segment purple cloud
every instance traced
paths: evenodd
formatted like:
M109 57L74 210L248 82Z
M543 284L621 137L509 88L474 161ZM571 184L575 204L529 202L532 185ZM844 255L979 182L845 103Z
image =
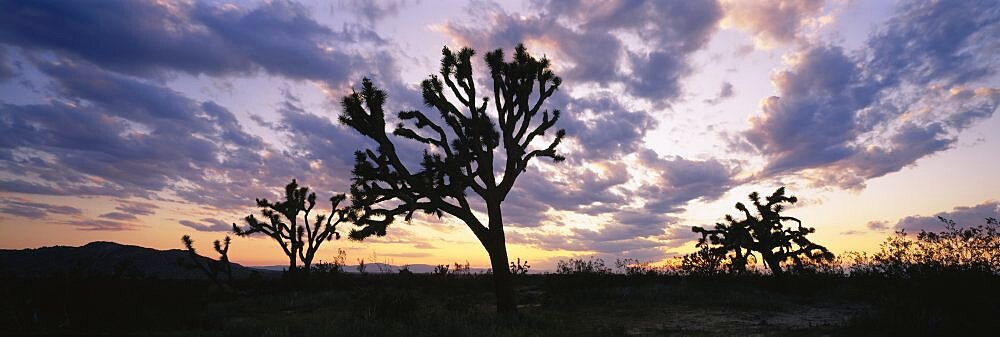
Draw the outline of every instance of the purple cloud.
M2 82L13 77L14 75L14 71L13 66L8 62L9 55L6 49L0 46L0 82Z
M232 223L228 223L224 221L216 219L210 218L203 218L198 222L187 220L180 220L179 223L180 224L198 231L215 232L227 232L232 230Z
M888 222L886 221L878 220L874 220L866 223L865 226L867 229L875 231L883 231L889 228L890 227Z
M398 14L401 8L407 5L407 0L388 0L378 1L356 0L347 0L345 1L340 1L338 7L346 10L362 18L369 24L374 24L387 18Z
M986 78L997 73L989 66L992 55L992 38L1000 29L997 2L978 1L952 7L944 2L908 2L901 5L896 16L870 39L860 53L850 56L841 48L832 46L810 46L794 57L790 68L775 75L773 79L781 97L769 97L762 102L762 114L751 119L751 127L743 133L744 139L734 141L734 149L744 140L768 159L762 175L768 177L805 172L814 183L853 188L863 187L866 180L897 171L928 155L951 148L956 140L956 134L976 121L991 117L1000 103L1000 90L989 87Z
M94 219L90 220L77 220L61 222L62 224L72 226L79 230L92 231L126 231L135 230L141 227L134 224L126 222L109 220L103 220Z
M727 99L731 97L735 94L733 89L733 85L728 82L723 82L720 89L719 93L714 97L709 99L706 99L702 102L712 105L716 105Z
M134 215L126 213L120 212L110 212L99 215L98 217L113 220L119 220L124 221L137 220L138 218Z
M270 147L259 138L244 131L231 112L211 101L197 102L165 87L85 65L65 62L42 63L37 66L52 79L60 100L45 104L17 105L3 104L5 114L0 117L0 142L10 155L0 157L0 166L7 172L25 172L0 181L0 188L9 192L66 195L102 195L120 197L134 196L149 199L161 191L169 190L191 202L199 202L215 207L229 207L245 204L248 193L262 190L254 184L230 184L225 181L261 182L266 185L278 184L276 176L291 180L279 170L295 165L274 165L276 160L287 160L282 156L263 157ZM135 215L144 215L152 209L148 205L128 204Z
M151 215L155 213L154 210L159 208L159 206L150 203L131 201L126 201L122 200L118 202L121 204L114 209L126 214L135 215Z
M524 42L538 41L558 52L559 61L571 65L562 75L568 82L597 84L602 87L615 83L623 84L628 95L646 99L660 106L666 106L681 94L680 79L692 71L689 60L692 53L704 47L722 15L722 10L716 2L630 1L538 1L532 6L540 12L529 17L507 12L495 5L478 6L469 13L479 18L474 25L452 22L443 26L445 33L464 44L480 49L489 49ZM611 32L629 34L644 41L651 50L629 50L620 35ZM572 22L574 27L566 26L564 22Z
M950 211L936 213L932 216L921 216L917 215L909 216L899 220L892 228L895 230L905 230L910 233L914 233L924 230L934 232L944 230L944 223L940 221L938 217L942 217L951 220L955 221L958 226L976 226L985 224L985 219L989 217L1000 219L1000 202L996 201L990 201L974 206L959 206Z
M0 213L12 215L21 217L37 219L45 218L51 215L79 215L83 212L78 208L70 206L60 205L54 205L36 202L30 200L18 198L0 198Z
M680 212L687 203L694 200L712 201L720 197L732 187L739 183L734 179L739 169L727 165L717 160L713 159L703 161L689 160L679 157L666 159L659 157L653 150L645 150L639 155L640 162L649 169L659 174L656 181L641 187L638 194L646 200L644 208L653 214Z
M571 235L560 235L541 232L528 232L524 233L512 231L506 235L508 242L514 244L520 244L538 247L550 250L562 250L582 252L595 252L600 256L613 258L628 257L646 261L654 261L659 260L667 256L663 242L653 239L633 236L617 240L608 240L600 231L580 230Z
M560 126L566 130L568 137L578 142L582 149L573 153L568 158L571 162L594 161L617 158L637 151L643 148L643 138L649 130L655 129L658 123L648 111L631 109L614 96L603 94L597 94L587 97L574 99L564 95L558 95L553 99L552 106L568 112L564 116Z
M362 57L353 52L339 49L342 44L366 41L381 42L381 38L373 31L357 26L348 25L338 32L316 22L306 7L291 1L268 1L250 9L238 5L201 2L105 1L98 6L86 3L50 1L28 2L5 2L0 5L0 42L35 50L51 50L92 62L104 68L132 74L145 75L167 70L210 75L245 74L260 71L295 79L315 80L335 84L346 83L357 64L364 62Z

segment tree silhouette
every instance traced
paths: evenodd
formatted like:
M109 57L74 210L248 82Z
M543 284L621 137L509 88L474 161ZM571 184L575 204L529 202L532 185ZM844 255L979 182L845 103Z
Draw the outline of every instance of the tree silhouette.
M726 223L717 223L714 229L706 229L696 226L691 230L702 235L696 246L700 248L707 248L711 254L724 257L730 252L734 253L731 257L731 268L737 272L745 272L747 261L755 257L754 252L759 253L765 263L775 276L781 276L784 272L780 264L791 258L797 267L802 265L802 256L812 259L832 259L833 255L823 246L811 242L805 235L815 232L815 228L803 227L799 219L778 214L783 210L783 203L793 204L798 201L795 196L786 197L784 187L780 187L770 196L766 197L766 203L762 204L759 195L753 191L749 196L759 216L754 216L743 203L736 203L735 208L745 214L746 219L738 221L730 215L725 216ZM786 228L783 223L788 221L795 222L798 226Z
M258 233L266 235L276 241L289 260L289 273L295 273L298 268L297 261L301 260L303 264L302 270L307 273L311 266L313 258L323 242L334 239L339 239L340 235L336 230L337 225L348 220L348 207L338 208L339 204L345 200L345 194L337 194L330 198L332 215L317 214L310 223L310 214L316 204L316 194L309 192L309 187L299 187L295 179L285 187L284 201L272 203L266 199L255 199L261 215L266 221L261 221L251 214L244 219L246 227L241 228L233 222L233 232L239 236L248 236ZM298 218L301 212L301 225Z
M232 277L231 264L228 258L228 252L231 241L230 237L226 236L223 242L215 240L213 246L215 251L220 254L219 260L211 260L210 258L208 263L202 263L201 256L198 255L193 245L194 243L189 235L183 235L182 240L192 264L181 263L184 261L179 261L183 267L198 269L210 280L218 286L221 291L227 288L219 275L225 276L227 282L232 282Z
M529 162L536 157L547 157L557 161L565 159L554 150L566 133L560 128L552 139L541 140L559 119L560 111L541 110L543 104L559 87L562 80L551 72L549 59L537 59L529 54L523 45L517 45L512 62L505 61L503 51L499 49L486 54L485 60L490 70L495 117L488 113L489 97L483 97L480 103L473 77L472 62L473 50L465 47L456 53L444 47L439 77L433 74L421 84L424 103L438 111L440 119L434 119L419 111L398 112L398 119L411 123L415 129L400 123L393 132L394 136L417 141L426 145L421 163L415 168L402 160L394 139L387 134L384 105L387 94L366 78L362 82L362 90L343 97L340 121L378 143L374 148L357 152L352 189L356 224L362 227L349 235L354 239L385 235L387 227L400 215L409 221L415 212L420 211L440 217L446 213L464 221L485 248L491 260L498 313L509 314L516 312L506 249L501 206L519 175L527 170ZM476 216L472 205L485 204L486 222ZM545 141L545 147L532 147L534 141ZM461 103L455 106L449 96Z
M510 270L513 275L526 275L529 271L531 267L526 259L523 263L519 257L515 263L514 261L510 262Z

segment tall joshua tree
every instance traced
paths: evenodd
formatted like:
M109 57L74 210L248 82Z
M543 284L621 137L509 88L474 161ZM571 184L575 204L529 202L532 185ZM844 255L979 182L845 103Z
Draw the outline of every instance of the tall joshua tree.
M310 220L310 215L316 204L316 194L309 191L309 187L299 187L295 179L285 187L284 201L276 202L271 202L266 199L255 199L264 221L259 220L252 214L243 219L247 227L241 228L233 222L233 232L239 236L248 236L258 233L266 235L277 242L289 260L289 273L294 273L298 268L297 261L301 261L304 272L308 272L315 254L323 242L334 239L340 239L340 234L336 230L337 225L348 220L348 207L338 208L339 204L345 200L345 194L337 194L329 199L332 205L330 215L318 214Z
M465 48L456 53L444 47L439 76L432 75L421 83L424 104L437 110L439 118L432 118L420 111L403 111L398 113L399 123L391 137L386 131L386 120L383 108L387 95L366 78L362 82L362 90L343 97L340 121L377 143L375 148L357 152L351 194L357 211L353 219L360 228L349 233L352 239L386 235L386 227L399 215L409 221L416 211L437 215L450 214L467 224L490 256L499 314L511 314L516 311L506 249L501 206L520 174L526 171L532 158L547 157L557 162L565 159L554 150L566 133L559 129L553 138L542 140L559 119L560 111L541 110L544 103L558 88L562 80L551 72L549 59L537 59L529 54L523 45L517 45L512 61L507 62L501 49L487 53L485 59L492 81L493 111L489 111L489 97L478 98L472 70L473 49ZM395 143L400 137L425 144L422 161L418 166L405 163ZM485 204L486 220L475 216L472 204ZM534 142L544 142L541 147L533 146Z
M743 203L736 203L735 208L744 213L746 219L738 221L730 215L725 216L726 223L717 223L714 230L695 226L691 230L702 235L697 244L698 248L707 248L710 253L723 256L733 251L732 268L738 272L745 271L748 259L758 252L774 276L781 276L784 272L779 263L792 259L796 266L800 266L802 257L813 259L832 259L833 255L825 247L812 242L805 237L809 234L815 232L815 228L804 227L799 219L778 214L784 209L783 203L794 204L798 199L793 196L786 197L784 186L777 190L762 203L758 194L754 192L748 195L757 211L757 216L752 214ZM785 227L783 222L796 222L796 227Z

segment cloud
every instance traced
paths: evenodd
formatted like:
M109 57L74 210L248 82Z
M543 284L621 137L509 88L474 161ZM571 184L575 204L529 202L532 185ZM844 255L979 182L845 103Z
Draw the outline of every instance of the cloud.
M773 82L780 92L780 97L768 97L761 102L761 114L751 118L749 128L742 137L768 160L761 176L775 177L785 174L800 174L818 185L834 185L846 188L862 188L866 180L897 171L928 155L951 148L961 130L992 115L1000 104L1000 90L989 86L996 71L989 66L995 44L991 39L1000 30L997 3L987 2L971 2L966 6L949 6L941 2L916 2L903 4L896 15L853 56L836 46L809 46L789 59L790 67L774 75Z
M646 200L644 208L654 214L680 212L687 203L694 200L712 201L720 197L727 191L738 183L735 177L738 172L738 168L729 166L715 159L711 159L703 161L683 159L683 157L661 158L653 150L646 150L640 153L639 162L653 172L659 173L655 181L640 187L638 194Z
M107 220L95 220L77 220L60 222L62 224L74 227L78 230L93 231L124 231L135 230L141 227L132 223L126 222Z
M118 212L110 212L99 215L99 217L107 219L116 220L137 220L138 218L134 215L126 213Z
M866 223L865 227L870 230L877 231L883 231L889 228L890 227L888 222L886 221L878 220L874 220Z
M712 105L716 105L729 98L734 95L733 85L729 82L723 82L720 90L718 94L714 97L709 99L706 99L702 102Z
M567 158L572 162L591 161L619 158L643 148L643 139L648 131L656 128L658 123L648 111L635 109L631 109L614 96L605 94L595 94L587 97L573 98L561 95L553 98L552 106L571 113L564 114L557 126L567 130L567 137L574 140L580 147L579 151L572 152Z
M180 220L178 224L194 229L198 231L215 232L227 232L232 230L232 224L221 220L210 218L203 218L198 222L187 220Z
M1000 16L997 2L988 0L973 0L958 6L942 1L904 1L897 7L897 14L869 39L867 44L870 48L868 62L879 74L883 85L892 85L907 81L917 84L927 84L933 82L956 83L968 82L995 74L996 70L991 61L995 60L996 34L1000 32Z
M560 250L597 253L597 255L614 258L628 257L646 261L655 261L663 259L667 256L664 245L661 241L649 238L632 236L615 240L606 240L599 231L587 230L579 230L570 235L553 234L542 232L528 232L510 231L506 236L508 243L532 246L550 250Z
M160 207L151 203L132 201L126 201L122 200L118 202L121 204L115 208L117 210L123 213L133 215L151 215L155 213L154 210Z
M525 227L534 227L542 225L546 220L550 220L546 214L549 210L578 212L594 215L612 211L628 203L627 197L616 189L629 181L629 176L625 164L619 161L604 161L595 163L589 167L573 168L558 163L559 172L550 172L546 173L530 170L520 176L514 188L504 203L504 220L514 226Z
M397 15L402 7L407 5L407 0L389 0L377 1L355 0L339 1L339 7L361 17L370 24L373 24L390 17Z
M86 60L107 69L131 74L148 75L167 70L206 75L245 74L261 71L294 79L313 80L334 84L346 83L354 68L365 61L356 53L339 48L344 44L367 41L380 44L383 40L372 31L361 27L348 25L338 32L315 21L306 6L290 1L266 1L252 8L205 2L119 1L103 1L100 6L77 2L5 2L0 5L0 42L36 50L50 50Z
M504 219L509 225L521 227L534 227L549 223L560 223L553 215L552 211L567 211L593 215L616 212L630 202L628 196L631 192L623 187L632 178L623 157L645 148L643 138L649 130L656 128L657 122L648 111L631 108L619 99L607 93L596 93L587 97L575 98L558 91L547 104L572 113L565 113L556 127L566 129L569 142L564 142L560 151L568 158L565 163L539 165L550 168L543 171L532 169L521 175L504 204Z
M683 225L672 225L667 228L666 233L667 234L660 238L663 243L664 247L673 248L682 247L686 245L693 247L697 239L700 238L700 234L697 234L692 231L692 226ZM702 227L710 228L711 226L703 224Z
M576 234L577 240L584 240L597 242L604 241L619 241L637 238L648 238L658 236L664 234L668 223L677 220L665 214L652 214L640 209L625 209L615 212L610 222L603 225L600 229L596 230L574 228L572 231Z
M133 221L138 220L138 216L152 215L159 206L150 203L133 201L119 200L119 205L115 207L115 211L106 213L99 215L100 218L123 221Z
M526 175L528 181L519 181L518 186L505 203L505 220L510 222L508 214L514 213L516 219L532 213L527 226L518 221L508 239L513 243L529 245L547 249L596 252L600 254L657 260L667 257L667 249L679 247L693 240L688 227L675 225L680 221L673 215L682 212L688 203L695 200L710 201L717 199L738 183L735 177L739 169L714 159L701 161L675 157L662 158L649 149L640 151L636 163L612 162L598 162L605 170L567 170L565 178ZM554 231L549 227L540 227L545 219L552 223L559 223L559 219L548 219L549 209L593 215L610 214L610 220L593 229L573 227L566 231ZM655 174L653 179L636 188L626 186L633 180L626 169L630 166L639 166ZM639 208L632 205L641 201Z
M313 187L346 191L354 163L354 152L369 145L369 140L345 126L334 122L328 117L313 114L308 112L301 107L301 103L295 96L286 93L284 101L280 105L278 111L281 116L276 131L283 133L289 141L288 145L294 157L306 162L314 163L330 174L313 175L308 178L309 184Z
M780 43L788 43L793 42L801 38L801 31L809 26L821 23L821 16L825 0L723 0L722 5L725 15L722 21L723 26L733 26L746 31L753 36L757 46L767 48Z
M0 170L11 173L0 178L0 191L43 195L106 196L152 201L173 201L197 204L204 208L222 210L240 209L252 204L253 196L269 196L294 177L321 193L346 192L353 163L353 152L364 144L360 136L327 118L305 112L293 98L279 106L280 121L271 128L283 143L276 146L246 131L232 112L211 100L197 101L154 81L105 69L86 61L59 57L29 58L51 86L46 89L52 99L24 105L0 102ZM98 216L106 220L136 220L139 216L152 214L157 206L149 202L123 201L115 210ZM94 220L87 223L73 222L80 227L111 228L116 224ZM135 227L122 221L120 228Z
M856 96L850 85L857 80L858 68L839 47L819 46L798 54L798 61L793 68L778 73L773 80L781 93L781 97L770 97L761 102L762 114L751 118L751 128L744 133L747 139L769 158L765 172L771 174L784 171L792 171L836 161L850 156L853 151L849 143L860 133L855 128L856 111L868 105L874 99L870 95Z
M20 217L37 219L46 218L52 215L79 215L83 212L78 208L70 206L60 205L54 205L36 202L27 199L11 197L13 198L0 198L0 213L3 213Z
M659 106L666 106L681 95L680 79L692 71L688 60L692 53L704 47L721 17L721 9L716 2L689 1L683 2L651 1L537 1L532 6L539 11L537 15L527 16L507 12L498 6L479 4L468 12L477 18L474 22L450 22L436 28L460 44L483 50L525 42L555 52L556 65L567 67L559 73L570 83L593 84L604 87L614 84L623 85L627 95L645 99ZM638 38L646 43L642 50L631 50L626 41Z
M38 68L52 79L58 99L43 104L3 105L4 115L0 116L0 144L4 145L6 156L0 156L0 166L7 172L25 172L0 181L0 188L9 192L66 195L102 195L126 198L132 196L148 199L165 190L193 202L200 202L219 207L244 203L249 184L231 184L227 181L253 182L267 177L277 156L265 163L264 154L269 147L259 138L244 132L232 113L210 101L200 102L189 99L168 88L81 64L61 61L37 64ZM122 205L141 215L152 208L135 203Z
M14 71L13 67L9 62L9 54L7 50L0 45L0 82L2 82L13 77L14 75Z
M1000 219L1000 202L996 201L989 201L975 206L959 206L950 211L937 213L932 216L921 216L917 215L909 216L899 220L893 227L894 230L906 230L907 232L914 233L923 230L934 232L944 230L944 223L937 218L940 217L955 221L958 226L977 226L985 224L985 218L990 217Z

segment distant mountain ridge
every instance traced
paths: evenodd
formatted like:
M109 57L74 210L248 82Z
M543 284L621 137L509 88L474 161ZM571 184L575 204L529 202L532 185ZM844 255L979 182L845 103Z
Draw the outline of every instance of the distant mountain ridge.
M96 241L79 247L65 246L54 246L20 250L0 249L0 277L36 278L62 274L70 274L80 277L108 277L170 279L182 280L187 279L203 279L207 278L198 270L185 268L178 263L179 258L187 264L192 263L186 250L179 249L161 250L131 245L120 244L112 242ZM279 275L274 271L246 267L233 263L231 268L234 278L247 278L254 272L264 276ZM208 262L210 258L199 256L203 264Z
M79 247L67 246L53 246L23 249L0 249L0 277L35 278L57 275L73 275L77 277L112 277L186 280L207 278L198 270L185 268L178 264L178 258L190 265L190 259L186 250L179 249L161 250L138 246L102 241L95 241ZM433 273L437 265L423 264L395 265L383 263L366 263L364 272L373 274L384 273L398 273L404 266L414 273ZM232 263L233 277L238 279L249 277L253 272L265 277L279 277L282 271L287 270L287 265L245 266ZM344 271L350 273L361 273L357 265L348 265L343 267ZM467 273L474 274L488 272L488 268L470 267ZM209 261L209 257L199 256L204 265ZM450 272L454 272L454 265L448 265Z

